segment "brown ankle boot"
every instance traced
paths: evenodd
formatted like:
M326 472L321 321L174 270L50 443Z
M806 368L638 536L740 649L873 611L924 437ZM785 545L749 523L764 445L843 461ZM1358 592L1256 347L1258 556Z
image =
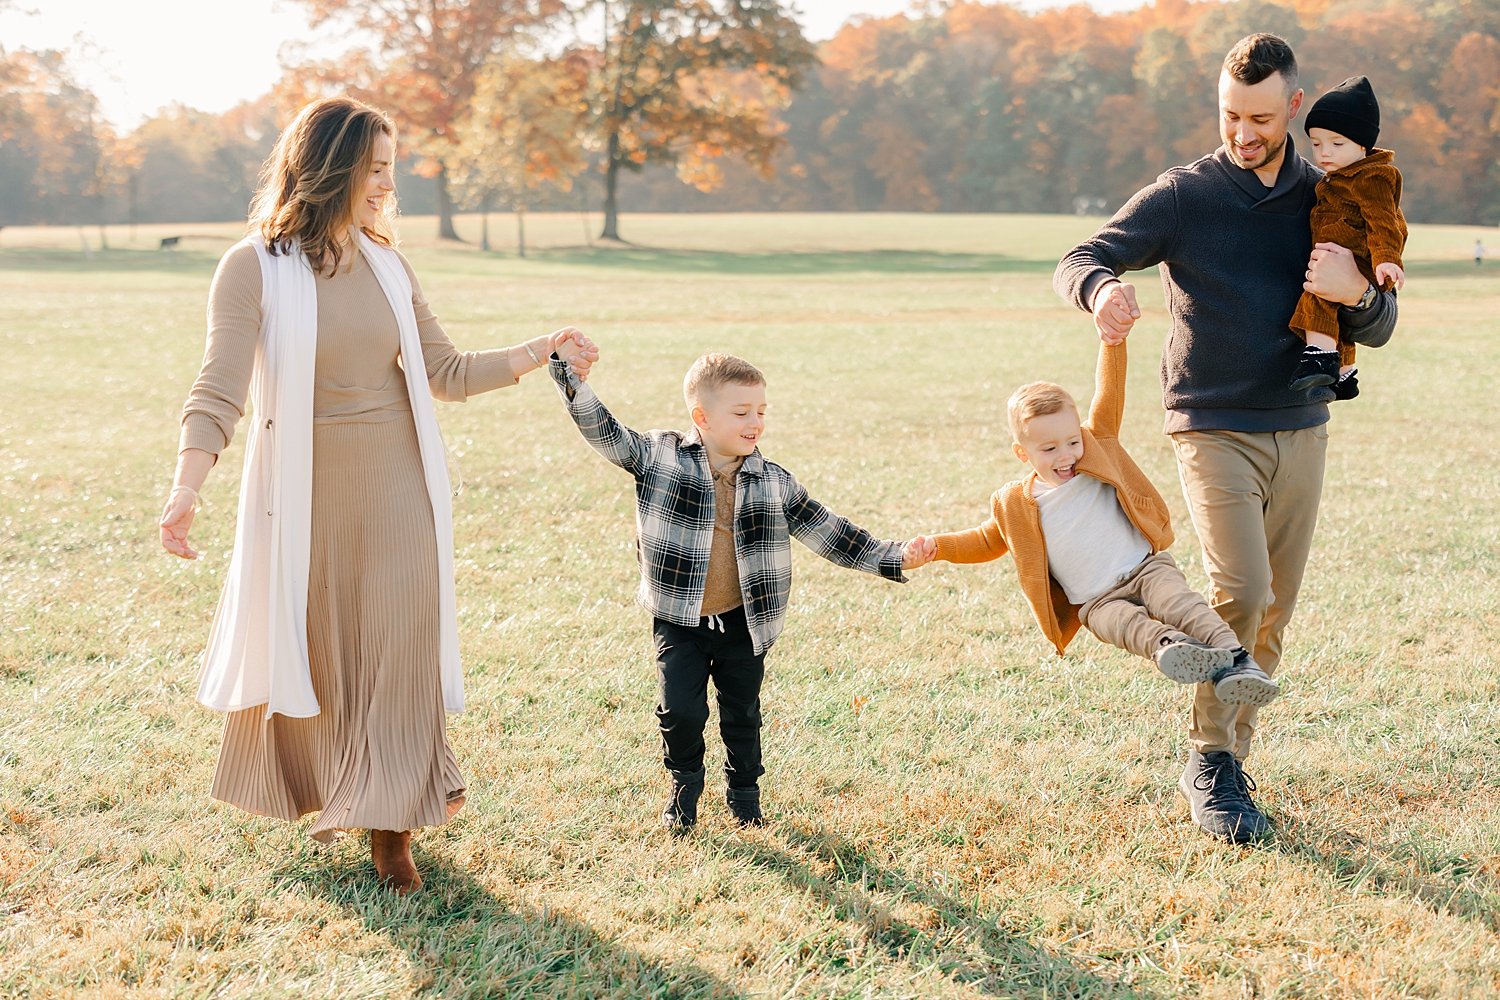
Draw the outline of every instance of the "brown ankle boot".
M371 853L379 878L399 895L406 895L422 887L422 879L416 868L410 852L411 831L370 830Z

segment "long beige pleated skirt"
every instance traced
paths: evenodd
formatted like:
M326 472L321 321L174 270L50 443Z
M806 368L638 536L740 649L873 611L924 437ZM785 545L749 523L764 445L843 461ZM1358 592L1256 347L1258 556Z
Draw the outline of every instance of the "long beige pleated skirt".
M311 718L267 717L263 706L228 714L211 795L250 812L290 820L319 811L309 834L324 842L346 829L406 830L444 823L463 803L465 786L447 739L440 679L437 563L433 516L424 482L415 429L410 413L375 413L376 422L316 422L314 432L311 552L307 622L312 683L321 711Z

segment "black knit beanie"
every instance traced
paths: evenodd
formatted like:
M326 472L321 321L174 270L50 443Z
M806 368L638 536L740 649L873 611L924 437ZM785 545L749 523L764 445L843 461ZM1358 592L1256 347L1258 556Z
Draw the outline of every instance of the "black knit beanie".
M1304 127L1309 133L1312 128L1323 128L1342 135L1368 150L1374 147L1379 135L1380 115L1379 106L1369 81L1363 76L1355 76L1345 80L1336 88L1322 95L1312 106L1306 116Z

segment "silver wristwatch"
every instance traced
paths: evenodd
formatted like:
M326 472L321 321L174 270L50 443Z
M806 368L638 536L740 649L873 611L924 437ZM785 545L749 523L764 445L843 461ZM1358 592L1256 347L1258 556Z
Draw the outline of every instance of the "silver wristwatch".
M1366 289L1358 301L1354 305L1347 307L1353 311L1363 311L1369 309L1374 303L1379 294L1379 290L1375 284L1369 283Z

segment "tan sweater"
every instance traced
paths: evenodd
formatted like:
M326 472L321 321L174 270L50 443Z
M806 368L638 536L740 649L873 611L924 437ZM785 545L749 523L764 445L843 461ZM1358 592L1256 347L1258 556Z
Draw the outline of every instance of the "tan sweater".
M705 617L722 614L741 606L743 601L734 543L734 513L736 477L742 460L713 473L716 507L715 518L705 590L699 614Z
M313 405L314 420L367 421L390 419L409 413L410 406L399 362L399 341L395 316L376 278L362 256L358 255L336 275L317 275L318 334ZM246 242L229 251L220 262L209 293L207 344L202 368L183 409L179 451L196 447L217 456L231 441L236 424L244 415L261 323L261 269L255 248ZM506 350L458 352L437 321L408 262L402 258L412 285L412 299L430 389L437 400L457 401L516 381Z

